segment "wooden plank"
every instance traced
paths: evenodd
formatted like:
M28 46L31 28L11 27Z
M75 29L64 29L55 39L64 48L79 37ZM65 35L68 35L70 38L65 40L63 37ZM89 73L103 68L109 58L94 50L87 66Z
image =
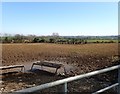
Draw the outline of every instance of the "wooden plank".
M1 66L0 69L1 70L14 68L25 67L22 65L12 65L10 66Z
M63 66L62 64L57 64L53 62L52 63L48 61L44 61L40 62L35 62L34 65L47 66L48 67L59 68Z

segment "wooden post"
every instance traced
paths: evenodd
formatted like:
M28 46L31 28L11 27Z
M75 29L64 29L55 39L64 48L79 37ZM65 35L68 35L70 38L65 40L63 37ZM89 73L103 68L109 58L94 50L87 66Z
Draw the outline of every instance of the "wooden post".
M21 67L21 72L22 72L24 67Z
M56 68L55 74L57 74L57 72L58 68Z
M25 67L23 66L21 66L21 72L25 72Z
M32 69L34 65L34 64L33 62L31 69L32 71Z
M67 74L65 67L64 66L64 72L66 76Z

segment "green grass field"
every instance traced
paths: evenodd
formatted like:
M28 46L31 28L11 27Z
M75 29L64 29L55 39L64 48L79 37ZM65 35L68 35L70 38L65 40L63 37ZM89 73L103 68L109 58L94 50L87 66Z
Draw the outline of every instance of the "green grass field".
M87 40L88 43L94 43L94 42L98 43L96 42L101 43L106 43L110 42L113 43L111 42L117 43L118 41L118 40L111 40L99 39L95 40L97 39L93 40L95 39L91 40ZM120 42L120 39L119 41Z

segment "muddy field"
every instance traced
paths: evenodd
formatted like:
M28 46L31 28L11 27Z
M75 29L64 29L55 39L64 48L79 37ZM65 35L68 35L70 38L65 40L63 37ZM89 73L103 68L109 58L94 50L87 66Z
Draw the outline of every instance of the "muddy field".
M34 61L45 60L59 62L65 65L66 68L68 73L67 77L85 73L99 69L104 68L118 64L118 62L113 62L117 60L116 54L117 56L118 54L118 45L117 43L99 44L84 44L78 45L58 44L33 44L29 43L31 44L3 44L2 47L2 65L10 65L21 64L25 66L25 73L14 73L4 74L2 78L1 92L11 92L22 89L39 85L48 82L54 81L58 79L62 79L66 77L66 76L61 75L63 71L61 68L58 72L58 75L53 75L54 69L44 68L45 71L40 70L39 68L32 71L30 71L31 66ZM98 75L97 77L93 77L88 80L89 79L82 79L78 84L78 82L70 83L68 90L70 92L79 92L77 91L86 92L92 92L99 89L102 87L106 86L111 83L115 82L115 80L111 81L111 78L108 78L108 76ZM53 93L54 92L58 89L52 89ZM3 71L3 73L6 73L6 71ZM51 90L49 90L44 91L47 92ZM110 77L113 74L111 73ZM99 87L96 86L99 84ZM8 71L12 71L14 70L10 70ZM61 87L57 87L55 88L59 88Z

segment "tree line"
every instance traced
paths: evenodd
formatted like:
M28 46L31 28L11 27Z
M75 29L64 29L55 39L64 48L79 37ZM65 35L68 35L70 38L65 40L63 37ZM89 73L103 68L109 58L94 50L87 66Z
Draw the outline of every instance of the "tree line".
M17 34L13 36L2 36L0 40L2 43L53 43L68 44L76 44L85 43L88 41L78 38L66 38L58 36L40 36L30 35L26 36L18 34Z
M83 44L90 43L88 38L75 38L65 37L53 35L54 36L42 36L30 35L26 36L18 34L17 34L13 36L7 36L9 35L5 36L2 36L0 39L1 43L51 43L66 44ZM96 40L96 41L91 42L94 43L114 43L114 41L112 40L105 42L107 41L100 41Z

